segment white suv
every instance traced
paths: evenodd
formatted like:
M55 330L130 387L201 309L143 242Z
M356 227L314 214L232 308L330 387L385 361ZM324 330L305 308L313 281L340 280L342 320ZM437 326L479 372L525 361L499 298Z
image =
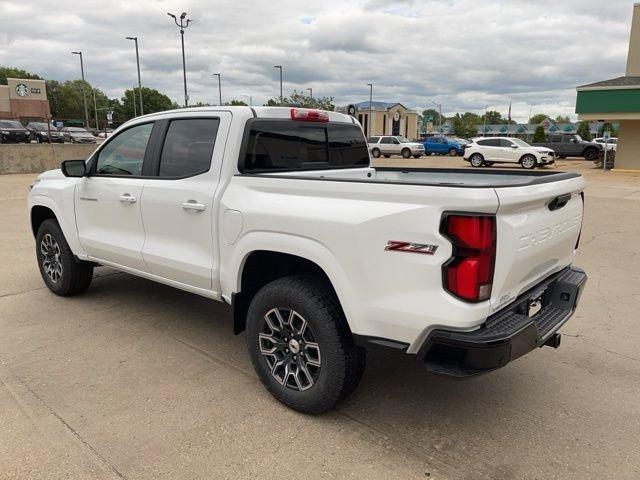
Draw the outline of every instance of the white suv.
M465 146L464 159L474 167L490 166L496 163L514 163L519 164L526 169L532 169L538 166L553 164L555 161L555 154L553 150L543 147L535 147L518 138L502 137L481 138L475 139L470 143Z
M425 148L422 143L412 142L406 138L401 136L377 136L373 137L368 137L367 142L371 153L374 158L378 158L382 155L387 158L393 155L400 155L406 159L411 157L418 158L422 157L425 153Z

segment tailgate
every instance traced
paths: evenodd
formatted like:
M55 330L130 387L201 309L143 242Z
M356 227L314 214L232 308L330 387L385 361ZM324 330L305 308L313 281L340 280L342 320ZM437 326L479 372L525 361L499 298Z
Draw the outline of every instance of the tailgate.
M497 216L497 245L495 271L491 299L491 312L496 311L514 300L517 296L538 283L548 276L571 264L573 260L575 247L582 225L583 204L581 193L585 184L582 176L570 179L529 186L500 188L495 188L500 204Z

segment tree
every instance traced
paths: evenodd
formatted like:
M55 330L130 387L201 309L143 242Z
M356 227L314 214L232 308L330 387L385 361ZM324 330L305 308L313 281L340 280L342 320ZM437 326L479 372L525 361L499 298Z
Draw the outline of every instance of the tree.
M335 106L333 103L334 97L323 97L313 98L301 92L294 90L290 97L284 97L281 105L298 105L305 108L312 108L331 111L335 110ZM270 99L263 105L268 106L281 106L279 99Z
M143 102L145 114L154 113L178 108L177 104L171 101L171 99L157 90L152 88L142 87ZM134 94L132 89L125 90L124 94L114 110L114 121L121 123L134 117L134 108L133 103L135 99L137 109L139 102L139 92L137 88L134 100Z
M30 73L22 69L15 68L11 67L0 67L0 85L7 85L7 78L32 79L42 79L39 75Z
M530 125L531 124L538 124L542 123L545 119L549 117L547 114L541 113L540 113L533 115L529 120Z
M591 136L589 127L589 123L586 121L582 121L579 125L577 130L577 134L583 139L589 141L591 140Z
M243 101L234 99L229 102L225 102L225 104L223 105L230 106L247 106L247 103Z
M477 129L480 118L476 113L466 112L462 115L456 113L451 119L453 132L457 137L466 138L477 136Z
M440 120L439 111L432 108L428 108L428 109L423 110L422 114L423 124L426 126L427 121L427 117L431 116L431 122L435 125L439 124L439 118ZM442 123L444 124L446 120L446 116L442 116Z
M542 125L538 125L535 130L532 141L534 143L544 143L547 141L547 137L544 131L544 129Z
M507 119L502 118L500 112L492 110L493 111L487 111L486 114L486 124L507 124ZM484 123L484 115L480 118L482 118L482 123Z
M565 116L559 115L555 117L555 122L560 123L568 123L570 122L570 118L567 116Z
M79 120L79 124L84 124L84 106L83 91L85 91L90 120L93 116L93 98L91 85L87 82L78 79L67 81L63 83L54 80L46 81L47 94L50 105L51 113L54 118ZM100 107L105 106L109 99L100 91L96 89L96 101Z

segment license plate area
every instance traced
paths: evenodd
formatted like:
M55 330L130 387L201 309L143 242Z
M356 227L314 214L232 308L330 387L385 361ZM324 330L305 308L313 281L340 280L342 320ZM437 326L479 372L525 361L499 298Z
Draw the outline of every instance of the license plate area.
M548 294L552 291L549 284L535 291L530 295L526 303L526 307L525 312L528 317L532 318L539 313L541 309L549 303L551 299L551 295Z

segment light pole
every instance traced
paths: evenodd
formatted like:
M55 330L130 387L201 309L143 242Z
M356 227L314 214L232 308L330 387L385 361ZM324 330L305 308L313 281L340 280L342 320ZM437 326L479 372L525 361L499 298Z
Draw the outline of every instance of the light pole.
M95 120L96 126L96 131L99 131L98 121L97 108L96 96L95 92L99 85L93 87L92 91L93 95L94 109Z
M85 88L85 81L83 65L83 57L81 51L73 51L72 54L79 55L80 59L81 72L81 76L83 83L82 88L84 104L85 118L85 128L89 128L88 110L87 105L86 95Z
M441 104L437 103L432 100L429 100L431 103L437 107L438 107L439 117L439 130L442 135L442 121Z
M283 69L282 65L275 65L274 68L279 69L280 85L280 105L282 105L283 99Z
M484 126L483 124L483 135L481 136L485 137L486 135L486 125L487 117L488 105L485 105Z
M136 60L137 64L138 83L139 91L139 95L140 109L141 115L144 115L143 104L143 98L141 82L140 64L139 60L138 39L137 37L126 37L126 39L135 41ZM134 105L135 103L135 97L134 99Z
M219 73L214 73L213 76L217 76L218 78L219 96L219 105L222 106L222 102L221 87L221 74Z
M312 88L307 88L308 92L309 90L309 95L312 100L313 98L313 92Z
M370 90L369 103L369 115L367 125L367 137L371 136L372 113L372 98L373 84L368 82L367 87L368 85Z
M176 25L180 28L181 40L182 52L183 74L185 104L186 108L188 105L188 98L186 78L186 64L185 60L184 37L184 30L188 27L192 20L188 19L184 22L187 15L186 11L181 13L180 17L180 21L178 24L178 20L174 14L168 13L166 14L173 18Z

